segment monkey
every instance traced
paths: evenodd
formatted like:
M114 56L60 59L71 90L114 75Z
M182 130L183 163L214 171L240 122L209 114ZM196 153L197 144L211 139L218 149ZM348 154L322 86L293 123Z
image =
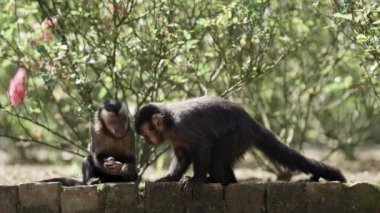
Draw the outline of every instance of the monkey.
M89 145L90 154L84 160L82 166L83 182L88 185L106 182L119 182L134 181L137 179L136 166L134 151L134 133L130 124L129 112L125 104L115 100L105 100L97 111L94 116L94 123L91 132L91 142Z
M308 174L312 174L311 181L318 181L321 177L329 181L347 182L340 170L313 159L308 158L282 143L273 133L254 120L244 109L237 104L218 97L204 96L186 100L172 105L167 105L160 103L149 103L142 107L135 116L135 129L138 134L143 136L147 142L153 145L158 145L168 140L173 147L174 155L169 167L169 172L167 176L157 180L159 182L179 182L192 163L193 165L194 176L183 181L184 190L189 191L197 184L208 183L218 183L225 185L237 182L233 169L234 164L240 159L247 150L253 146L259 149L270 159L291 170L298 170Z
M82 164L82 172L83 178L81 181L69 178L56 178L40 181L41 182L60 182L65 186L90 185L108 182L129 182L136 181L137 177L134 147L134 132L131 127L129 112L125 104L121 103L120 101L107 99L101 105L94 115L91 131L91 140L88 147L90 154L85 157Z

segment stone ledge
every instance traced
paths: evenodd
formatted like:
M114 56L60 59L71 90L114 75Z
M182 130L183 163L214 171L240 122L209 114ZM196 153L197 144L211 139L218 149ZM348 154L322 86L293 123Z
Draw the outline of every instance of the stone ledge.
M17 212L18 208L19 197L18 192L18 187L16 186L0 186L0 209L4 212L14 213Z
M61 184L57 183L28 183L24 184L20 184L18 187L18 191L20 207L20 212L60 212L60 198Z
M293 183L281 182L250 184L233 184L223 187L218 184L206 184L195 187L192 195L184 194L181 190L181 183L156 183L146 182L144 193L140 193L135 184L127 183L112 183L93 186L63 187L58 183L29 183L16 186L0 186L0 212L105 212L202 212L306 212L310 213L317 212L357 212L376 213L380 212L380 187L366 183L359 183L352 186L335 182L319 183Z

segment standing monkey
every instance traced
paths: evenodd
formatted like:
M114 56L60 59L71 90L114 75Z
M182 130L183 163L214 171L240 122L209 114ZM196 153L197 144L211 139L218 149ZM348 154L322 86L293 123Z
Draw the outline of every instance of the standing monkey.
M300 170L305 173L312 173L312 181L318 181L320 177L327 180L345 182L346 180L340 170L304 156L280 142L271 132L263 127L250 117L248 113L238 105L223 99L214 97L201 97L184 101L180 103L168 106L158 103L150 103L141 108L136 117L135 126L137 133L145 137L146 141L156 146L166 140L170 141L173 147L175 156L170 166L169 174L157 181L178 182L189 167L193 162L194 176L185 181L184 190L190 190L196 184L209 182L220 183L224 185L237 182L232 168L234 164L251 146L255 146L271 159L290 169Z

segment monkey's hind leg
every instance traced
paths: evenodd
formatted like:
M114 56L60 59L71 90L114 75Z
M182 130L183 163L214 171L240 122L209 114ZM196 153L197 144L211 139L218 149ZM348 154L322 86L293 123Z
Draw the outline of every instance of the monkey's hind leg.
M209 182L214 183L220 183L223 185L227 185L233 183L237 183L237 181L232 168L233 164L230 159L225 159L225 156L229 153L225 153L225 149L220 146L216 146L214 149L212 156L209 172L210 176L209 178Z
M86 156L82 164L83 183L87 185L92 185L101 183L101 181L99 177L97 177L96 170L93 160L91 155L87 155L89 156Z
M209 175L208 182L211 183L219 183L223 185L225 185L227 184L227 180L225 171L224 167L225 167L223 160L220 153L221 153L218 148L215 148L211 158L211 163L209 169Z

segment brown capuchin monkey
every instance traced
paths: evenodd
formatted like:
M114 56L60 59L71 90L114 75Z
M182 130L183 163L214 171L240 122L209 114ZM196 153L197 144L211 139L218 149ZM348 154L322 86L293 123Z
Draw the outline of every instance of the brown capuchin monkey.
M330 181L347 182L340 170L304 156L280 142L275 135L255 121L245 110L236 104L217 97L199 97L171 105L166 105L159 103L151 103L142 107L137 114L135 122L135 128L138 134L142 135L151 144L158 145L167 140L172 144L175 155L171 163L168 175L158 180L160 182L175 182L180 180L192 162L193 164L194 176L184 181L184 190L191 190L194 184L209 183L220 183L224 185L237 182L233 170L233 165L250 147L255 146L271 159L290 169L313 174L311 181L318 181L320 177Z
M112 182L121 182L134 181L137 179L134 144L134 133L130 125L129 112L125 104L115 100L106 100L95 114L93 127L91 131L92 138L89 147L90 154L84 160L82 168L83 178L83 182L88 185L97 183Z
M108 182L127 182L137 180L136 164L135 160L134 133L131 127L130 122L129 112L126 105L116 100L105 100L97 111L94 116L94 121L91 130L91 141L89 145L90 154L84 159L82 166L83 181L81 181L69 178L56 178L40 181L43 182L61 182L64 186L85 185L89 185Z

